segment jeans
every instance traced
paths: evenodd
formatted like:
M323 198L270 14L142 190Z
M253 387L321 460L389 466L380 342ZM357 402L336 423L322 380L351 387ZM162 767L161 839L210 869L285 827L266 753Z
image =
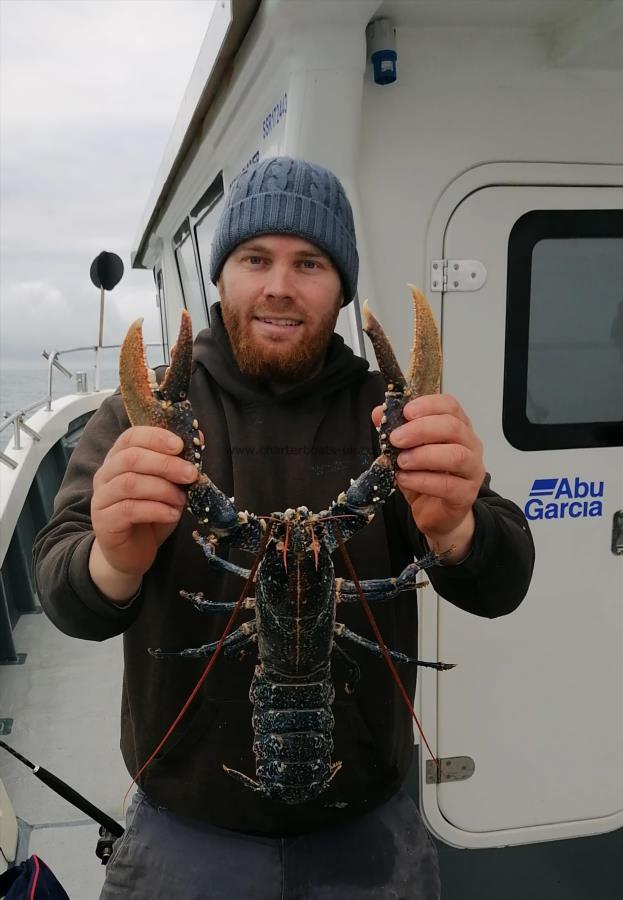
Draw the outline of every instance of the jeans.
M126 832L116 843L106 870L106 880L99 900L178 898L188 900L356 900L440 900L440 886L437 853L412 799L402 790L379 808L344 825L293 837L279 838L245 835L181 817L154 804L139 789L128 812Z

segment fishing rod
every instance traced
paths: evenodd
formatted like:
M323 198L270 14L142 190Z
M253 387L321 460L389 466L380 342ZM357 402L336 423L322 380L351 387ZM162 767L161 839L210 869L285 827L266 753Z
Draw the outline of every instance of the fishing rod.
M35 776L64 799L87 815L100 825L100 839L95 853L105 866L112 852L112 845L115 839L121 837L125 830L119 823L94 805L75 790L51 772L39 765L32 762L6 743L0 739L0 746L21 762L31 769Z

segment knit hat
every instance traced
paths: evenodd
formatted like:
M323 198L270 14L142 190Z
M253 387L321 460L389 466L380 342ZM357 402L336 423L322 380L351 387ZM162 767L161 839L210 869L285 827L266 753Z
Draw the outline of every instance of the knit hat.
M342 185L334 174L321 166L288 157L274 157L265 159L243 171L230 185L223 210L213 239L210 263L210 279L216 284L226 259L239 244L261 234L292 234L308 240L327 253L338 270L343 288L344 306L352 300L356 292L359 265L352 210Z

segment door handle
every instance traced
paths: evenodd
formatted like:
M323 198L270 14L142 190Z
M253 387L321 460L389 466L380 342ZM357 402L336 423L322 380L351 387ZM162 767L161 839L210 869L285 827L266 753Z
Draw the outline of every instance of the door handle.
M623 510L620 510L614 513L613 520L611 549L613 554L618 555L623 555Z

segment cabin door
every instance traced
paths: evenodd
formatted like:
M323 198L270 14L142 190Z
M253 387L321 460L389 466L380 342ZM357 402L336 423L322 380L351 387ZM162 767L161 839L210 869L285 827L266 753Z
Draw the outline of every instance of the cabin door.
M459 204L447 223L444 250L449 288L442 294L443 390L459 397L483 442L491 486L526 511L536 545L536 566L528 597L512 615L494 620L470 616L426 591L421 601L423 656L459 664L452 672L420 674L424 728L441 760L469 756L476 768L467 780L435 784L422 773L423 810L431 830L450 845L470 847L499 846L605 832L623 827L623 701L623 218L623 187L493 186L474 191ZM452 260L477 260L487 269L484 284L477 290L454 289Z

